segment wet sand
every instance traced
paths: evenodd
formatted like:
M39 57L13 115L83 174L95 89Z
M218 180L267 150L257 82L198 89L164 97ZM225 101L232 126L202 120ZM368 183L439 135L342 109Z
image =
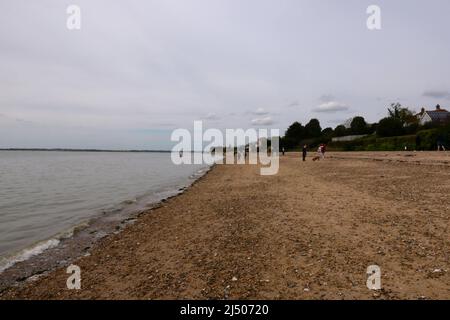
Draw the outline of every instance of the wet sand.
M279 175L261 177L258 166L241 165L217 166L184 193L141 215L134 224L127 226L122 232L105 237L89 250L89 254L75 262L81 269L81 290L67 290L66 285L67 275L65 267L20 284L1 293L0 299L450 299L450 153L367 152L363 153L330 153L325 161L302 163L299 154L293 153L281 158ZM366 268L371 265L380 265L382 290L374 292L366 288Z

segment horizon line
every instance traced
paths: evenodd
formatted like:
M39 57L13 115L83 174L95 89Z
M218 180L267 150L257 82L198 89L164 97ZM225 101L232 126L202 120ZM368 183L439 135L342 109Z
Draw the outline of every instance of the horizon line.
M170 150L136 149L110 149L88 148L0 148L0 151L54 151L77 152L146 152L150 153L151 152L155 153L159 152L164 153L168 153L172 151Z

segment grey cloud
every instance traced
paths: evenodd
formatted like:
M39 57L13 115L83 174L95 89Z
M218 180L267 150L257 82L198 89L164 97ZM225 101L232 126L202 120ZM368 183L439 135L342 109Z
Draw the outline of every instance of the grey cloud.
M439 99L450 99L450 91L432 90L428 90L430 91L425 91L423 94L423 96L428 97Z
M27 123L32 124L33 122L22 118L11 116L0 113L0 117L7 120L12 121L23 123Z
M275 123L273 119L272 118L268 116L269 117L258 118L251 120L251 124L254 126L264 126L273 125Z
M322 104L312 109L315 112L332 113L341 111L345 111L349 110L349 108L346 104L335 101L331 101Z
M287 105L287 107L291 108L292 107L299 107L300 105L299 101L294 101L292 102Z

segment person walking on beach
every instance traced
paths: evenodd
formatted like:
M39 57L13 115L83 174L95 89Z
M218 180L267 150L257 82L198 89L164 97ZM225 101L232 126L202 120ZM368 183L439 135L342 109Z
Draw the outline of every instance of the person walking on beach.
M321 148L322 158L323 159L325 158L326 146L326 144L321 144Z
M286 148L282 147L282 154L284 157L285 153L285 149Z
M318 149L318 155L321 160L325 159L324 158L324 145L322 144L321 143Z
M305 144L302 149L302 155L303 161L306 161L307 151L307 145Z

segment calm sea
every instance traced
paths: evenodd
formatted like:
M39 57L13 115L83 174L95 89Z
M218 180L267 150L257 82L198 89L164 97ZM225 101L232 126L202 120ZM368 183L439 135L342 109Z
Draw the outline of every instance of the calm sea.
M57 244L57 237L69 231L74 227L94 217L129 208L136 209L143 208L174 193L181 188L191 184L193 179L207 169L204 165L189 165L177 166L171 163L170 153L83 152L28 151L0 151L0 272L10 265L13 259L23 260Z

